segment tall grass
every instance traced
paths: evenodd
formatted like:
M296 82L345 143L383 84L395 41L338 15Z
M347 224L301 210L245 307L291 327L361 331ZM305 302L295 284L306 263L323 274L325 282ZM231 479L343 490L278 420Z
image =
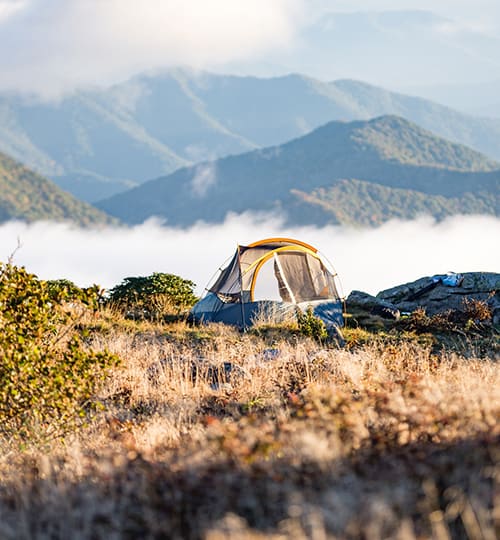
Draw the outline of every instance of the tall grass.
M191 328L183 323L167 326L139 323L103 324L92 335L89 347L115 352L123 361L99 392L105 411L68 438L21 448L3 440L0 461L0 539L101 538L206 538L210 540L250 538L497 538L500 523L499 466L500 371L494 359L465 358L452 354L436 356L431 349L414 343L363 346L348 350L325 348L284 330L282 340L278 329L270 336L254 333L241 334L225 326Z

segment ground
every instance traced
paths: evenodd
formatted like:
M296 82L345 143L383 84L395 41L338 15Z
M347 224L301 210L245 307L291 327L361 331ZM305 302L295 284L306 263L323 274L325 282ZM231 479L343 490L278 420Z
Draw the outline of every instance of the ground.
M448 332L447 341L433 335L431 327L362 328L351 318L344 347L303 337L296 327L264 324L244 334L223 325L194 327L182 321L167 324L127 320L105 310L88 315L82 324L88 330L87 347L117 353L121 360L98 393L102 409L85 419L80 427L54 437L27 441L1 440L0 537L5 539L120 538L238 539L331 538L497 538L500 531L499 467L500 449L500 372L497 361L498 335L493 328L466 339Z

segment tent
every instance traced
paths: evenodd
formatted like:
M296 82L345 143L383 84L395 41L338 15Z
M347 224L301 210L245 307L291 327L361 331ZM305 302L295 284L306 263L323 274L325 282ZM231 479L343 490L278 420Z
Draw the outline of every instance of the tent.
M239 245L228 264L220 268L215 280L207 287L205 296L192 308L191 317L197 322L222 322L235 325L244 329L250 326L263 313L273 313L274 320L286 317L290 312L295 313L297 307L304 311L310 306L314 314L322 319L328 327L338 327L343 325L342 302L338 292L335 272L329 269L326 260L320 256L317 249L303 242L287 238L271 238L252 243L247 246Z

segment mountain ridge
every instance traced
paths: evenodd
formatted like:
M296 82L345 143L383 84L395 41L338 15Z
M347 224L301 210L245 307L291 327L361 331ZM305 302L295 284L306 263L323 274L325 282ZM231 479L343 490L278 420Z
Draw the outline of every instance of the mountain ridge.
M120 222L94 207L76 199L68 193L64 192L53 183L5 154L0 153L0 223L12 220L20 220L29 222L41 220L62 221L72 222L81 226L92 226L116 224Z
M461 209L458 201L466 199L465 211L499 212L500 164L466 147L438 138L407 120L393 116L384 116L369 121L331 122L302 137L293 140L283 145L261 149L179 170L168 176L152 180L130 191L100 202L97 206L129 223L138 223L152 216L164 217L170 225L188 226L199 220L212 222L223 221L228 212L270 211L296 204L292 189L308 194L319 188L324 188L340 179L351 178L379 185L389 189L410 190L434 198L456 199L449 209L450 214ZM207 180L204 191L195 190L200 178ZM387 136L391 141L397 137L401 141L399 147L386 143ZM439 199L441 208L435 215L439 216L445 213L443 200ZM428 200L429 213L433 215L431 199ZM383 133L382 139L375 139L375 133ZM487 203L478 199L486 195ZM406 155L409 149L414 155Z
M500 120L475 118L423 99L389 91L363 82L347 79L325 82L299 74L270 78L228 76L182 69L171 69L156 75L142 75L106 89L76 93L57 103L41 103L17 96L0 95L0 150L18 159L83 200L97 201L188 165L283 143L307 133L332 120L365 120L387 114L402 116L445 138L467 145L500 160Z

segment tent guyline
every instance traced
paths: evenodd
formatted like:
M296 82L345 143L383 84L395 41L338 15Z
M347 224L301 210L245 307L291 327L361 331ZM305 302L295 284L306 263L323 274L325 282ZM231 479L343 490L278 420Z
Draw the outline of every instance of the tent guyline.
M316 248L303 242L288 238L269 238L245 246L238 245L235 253L226 265L221 267L213 284L207 287L205 296L193 307L191 314L196 321L226 322L244 328L249 327L259 312L271 308L275 314L284 318L297 307L304 310L311 307L316 315L323 319L326 325L342 326L343 322L342 311L342 303L335 280L337 275L330 270Z

